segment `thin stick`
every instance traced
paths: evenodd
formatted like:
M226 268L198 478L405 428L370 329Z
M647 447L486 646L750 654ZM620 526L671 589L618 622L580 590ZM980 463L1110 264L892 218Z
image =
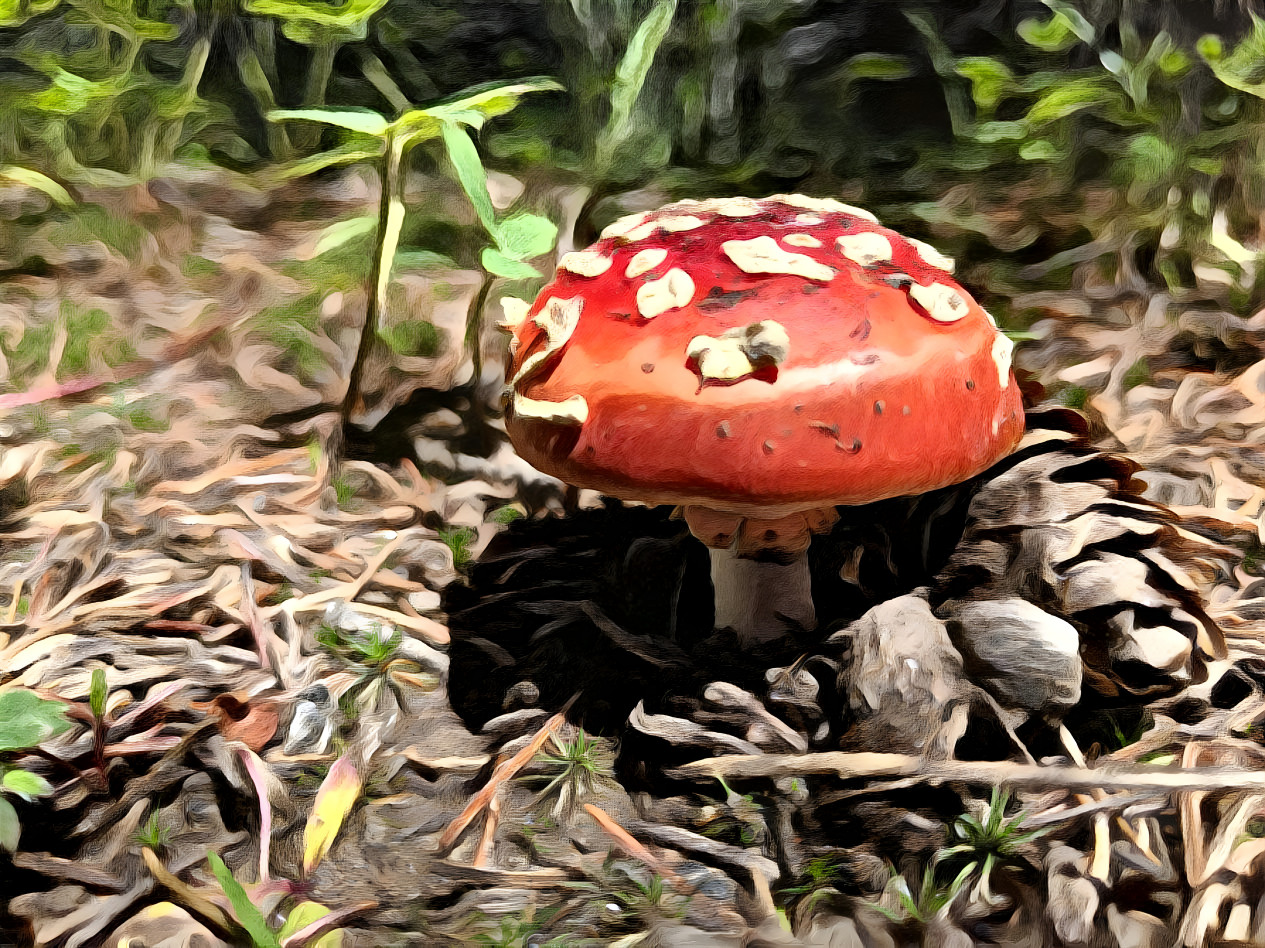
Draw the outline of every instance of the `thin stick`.
M549 718L523 748L511 758L497 766L487 784L473 797L459 815L451 822L438 841L439 853L447 853L477 815L485 809L496 794L500 786L513 777L536 755L550 737L565 721L565 714L574 698L572 698L563 709Z
M685 894L692 894L692 889L685 880L637 840L605 811L592 804L585 804L584 809L597 823L600 828L624 851L641 861L654 872L670 881L677 889Z
M1265 771L1229 767L1174 770L1111 766L1098 768L1059 767L985 761L936 761L905 754L828 752L797 755L728 755L690 762L668 772L672 776L688 779L727 778L776 778L814 774L833 774L845 779L906 776L933 784L955 781L1002 786L1074 789L1151 790L1160 793L1183 791L1247 789L1265 790Z

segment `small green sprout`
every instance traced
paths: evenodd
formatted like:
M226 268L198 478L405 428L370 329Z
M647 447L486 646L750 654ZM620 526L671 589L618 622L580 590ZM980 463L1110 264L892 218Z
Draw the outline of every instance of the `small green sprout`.
M1025 831L1023 824L1027 814L1022 811L1011 817L1004 816L1010 801L1010 791L994 787L982 817L967 813L956 819L951 829L951 838L957 840L956 844L938 853L937 860L969 859L964 871L967 876L978 871L978 881L974 891L986 904L993 901L990 885L992 871L998 866L1014 862L1022 847L1048 832L1050 827Z
M964 867L947 886L940 885L936 878L936 865L934 861L924 868L920 886L916 894L911 891L908 882L892 867L892 879L887 888L895 894L900 911L895 911L881 904L869 903L878 911L890 920L899 924L909 922L924 926L947 914L949 908L962 890L974 869L974 865Z

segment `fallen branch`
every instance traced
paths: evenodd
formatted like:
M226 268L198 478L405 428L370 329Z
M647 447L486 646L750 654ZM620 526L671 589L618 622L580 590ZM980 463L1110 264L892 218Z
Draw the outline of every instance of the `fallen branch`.
M671 882L678 890L687 895L692 894L693 890L685 880L658 857L652 853L600 807L590 804L585 804L584 809L595 821L602 830L623 850L643 863L654 872Z
M451 822L438 841L439 853L446 853L454 846L457 840L478 814L486 808L504 783L513 778L542 748L552 733L565 722L565 714L570 705L570 700L563 709L549 718L526 745L511 758L497 766L487 784L473 797L459 815Z
M1181 769L1108 767L1090 768L1036 765L986 761L937 761L904 754L828 752L798 755L728 755L690 762L667 772L669 776L687 779L720 778L781 778L826 773L847 779L878 777L906 777L933 784L951 781L1039 789L1151 790L1164 793L1175 791L1265 789L1265 771L1233 767Z

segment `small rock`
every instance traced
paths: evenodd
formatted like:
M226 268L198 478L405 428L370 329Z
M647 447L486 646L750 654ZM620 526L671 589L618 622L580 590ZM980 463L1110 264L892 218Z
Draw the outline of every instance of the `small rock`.
M1137 910L1122 912L1114 905L1109 905L1106 912L1108 927L1120 948L1157 948L1175 943L1175 936L1159 918Z
M961 716L950 713L953 707L962 703L967 684L963 676L962 659L950 639L945 623L935 616L925 598L917 593L898 597L874 607L835 638L850 640L850 656L841 675L856 722L847 740L855 746L903 753L928 754L946 758L966 726Z
M327 689L319 684L303 691L295 705L293 714L282 749L284 753L291 756L299 754L322 753L328 748L333 732L333 722L331 714L333 701Z
M1084 874L1087 860L1082 853L1069 847L1060 846L1052 849L1047 855L1048 900L1046 912L1060 940L1068 946L1088 944L1094 933L1094 918L1099 906L1098 889Z
M1072 707L1080 698L1082 671L1079 653L1079 635L1071 624L1022 599L1009 598L981 601L949 601L939 611L946 618L950 633L965 657L968 670L1003 703L1035 713L1056 715Z

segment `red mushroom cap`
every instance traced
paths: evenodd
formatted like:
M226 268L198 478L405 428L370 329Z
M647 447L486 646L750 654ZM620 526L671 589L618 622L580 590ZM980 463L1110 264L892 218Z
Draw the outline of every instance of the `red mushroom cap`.
M615 222L591 248L563 256L554 279L528 309L522 302L514 320L507 429L517 450L530 464L571 484L653 503L697 504L746 515L775 516L833 504L858 504L936 489L974 476L1014 449L1025 427L1020 396L1010 370L1011 342L949 273L953 261L882 226L867 212L830 200L781 195L759 200L740 198L682 202Z

